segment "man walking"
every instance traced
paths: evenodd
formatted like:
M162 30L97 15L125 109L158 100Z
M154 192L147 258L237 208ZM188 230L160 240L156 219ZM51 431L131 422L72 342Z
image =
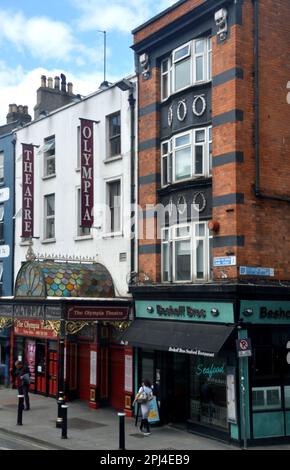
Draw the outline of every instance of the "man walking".
M15 373L16 383L18 390L19 395L24 395L25 409L25 410L29 410L30 408L29 392L30 376L29 368L22 363L22 361L16 361L15 364L16 369Z

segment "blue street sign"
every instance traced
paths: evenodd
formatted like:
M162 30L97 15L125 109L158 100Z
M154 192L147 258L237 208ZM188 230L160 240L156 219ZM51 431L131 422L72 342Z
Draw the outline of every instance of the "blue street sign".
M213 264L215 267L220 266L232 266L236 265L236 256L228 256L226 257L214 257L213 262Z
M240 274L243 275L265 276L274 276L274 270L273 268L253 267L244 266L240 266Z

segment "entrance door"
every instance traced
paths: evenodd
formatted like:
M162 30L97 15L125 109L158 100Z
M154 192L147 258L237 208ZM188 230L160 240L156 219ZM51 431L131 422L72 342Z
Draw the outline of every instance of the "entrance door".
M36 345L36 392L46 394L46 348L45 341L39 340L37 340Z
M49 395L56 396L57 392L57 375L58 367L57 352L55 351L49 350L48 355L48 373L49 391Z
M78 385L79 397L81 400L85 400L89 401L90 397L90 345L86 343L79 343L78 348Z
M110 403L112 407L119 410L123 410L125 405L124 400L124 348L117 347L111 347L110 364L110 386L111 396Z
M167 411L167 422L184 423L188 418L188 376L189 364L187 354L169 353L168 358L169 365L167 379L167 398L168 402Z

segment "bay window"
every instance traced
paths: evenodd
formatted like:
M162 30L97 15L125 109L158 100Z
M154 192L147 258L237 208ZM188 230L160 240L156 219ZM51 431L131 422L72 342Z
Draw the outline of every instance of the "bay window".
M205 82L210 81L212 77L212 51L211 38L207 37L208 38L199 38L183 45L172 51L171 56L161 61L161 100L164 101L171 95L190 86Z
M179 134L174 136L169 140L161 143L162 175L162 186L181 181L197 177L207 177L211 175L212 167L212 127L194 129L185 133Z
M212 235L207 226L207 222L192 222L185 224L181 224L171 227L163 228L161 233L162 245L162 282L189 282L209 280L211 278L212 262Z

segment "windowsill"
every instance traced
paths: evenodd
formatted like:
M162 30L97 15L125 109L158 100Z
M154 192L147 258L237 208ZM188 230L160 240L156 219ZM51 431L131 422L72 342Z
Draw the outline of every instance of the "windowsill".
M157 190L158 194L163 195L161 194L180 189L184 190L185 188L185 183L186 185L186 189L188 189L191 187L199 187L210 186L212 182L212 175L208 176L198 177L196 177L168 184L169 185L163 186Z
M123 237L123 233L121 232L114 232L112 233L108 233L104 234L102 238L105 239L119 238Z
M93 239L93 235L92 234L88 235L78 236L74 237L74 241L80 241L89 240Z
M19 245L22 246L29 246L31 244L30 240L24 240L20 242Z
M75 167L75 172L80 172L80 167L76 168Z
M50 238L52 239L47 239L41 240L41 243L44 244L54 243L56 242L56 238Z
M105 164L108 164L122 159L124 157L121 155L117 155L117 156L106 158L108 159L103 160L104 165Z
M42 177L42 180L46 180L51 179L55 177L56 177L56 173L53 174L49 175L47 175Z

